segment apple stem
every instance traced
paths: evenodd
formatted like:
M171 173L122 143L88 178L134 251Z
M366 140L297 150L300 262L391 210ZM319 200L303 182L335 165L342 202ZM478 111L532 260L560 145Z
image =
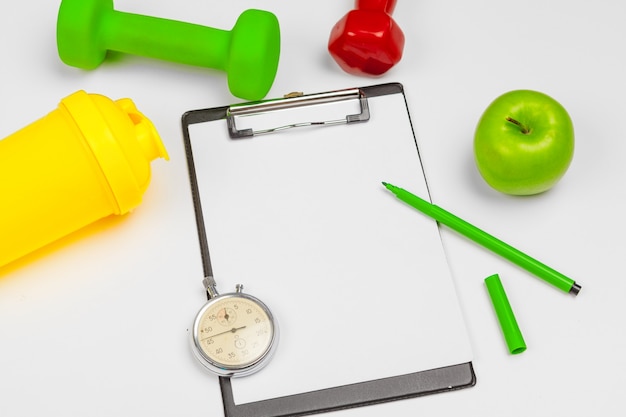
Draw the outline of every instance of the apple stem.
M517 120L514 119L510 117L507 117L506 120L516 125L521 128L521 132L524 134L529 134L531 130L526 126Z

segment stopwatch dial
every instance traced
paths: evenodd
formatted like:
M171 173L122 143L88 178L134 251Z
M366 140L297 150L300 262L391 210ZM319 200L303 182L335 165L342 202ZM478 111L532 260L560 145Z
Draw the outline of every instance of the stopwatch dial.
M262 306L250 299L238 296L218 298L204 312L199 320L198 335L199 346L206 358L219 366L236 368L246 366L254 363L261 359L270 349L273 336L273 325L267 313Z

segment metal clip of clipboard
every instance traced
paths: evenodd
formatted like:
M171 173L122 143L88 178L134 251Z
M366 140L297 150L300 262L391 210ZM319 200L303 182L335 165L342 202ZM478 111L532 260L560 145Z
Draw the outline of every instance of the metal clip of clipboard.
M370 117L369 108L367 98L361 89L356 88L315 94L292 97L249 104L233 105L228 108L226 117L229 134L232 139L245 138L257 135L267 134L298 127L317 126L326 126L368 121ZM347 100L358 100L360 108L360 112L355 114L349 114L342 118L336 119L316 121L297 122L264 129L255 130L251 128L238 129L236 123L236 117L265 113L276 110L291 109L305 106L338 102Z

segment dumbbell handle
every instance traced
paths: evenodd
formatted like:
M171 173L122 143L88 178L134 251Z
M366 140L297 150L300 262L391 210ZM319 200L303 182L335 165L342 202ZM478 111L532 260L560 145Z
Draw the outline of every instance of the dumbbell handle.
M355 9L368 10L383 11L390 15L392 14L396 4L396 0L356 0Z
M208 67L224 70L224 66L228 61L230 31L222 30L194 24L118 11L112 11L107 13L102 23L101 32L103 46L109 50L197 66ZM137 36L138 31L147 35L142 37Z

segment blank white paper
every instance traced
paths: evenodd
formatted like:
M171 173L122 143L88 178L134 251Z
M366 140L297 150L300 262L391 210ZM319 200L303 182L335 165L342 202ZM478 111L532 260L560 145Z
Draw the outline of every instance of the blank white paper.
M367 122L325 127L298 128L247 139L230 140L224 120L190 125L191 142L212 266L220 293L232 292L237 282L269 306L280 324L280 341L271 363L257 374L232 380L235 403L239 404L470 362L472 353L436 222L400 201L380 184L384 180L428 199L428 191L402 93L368 98L372 118ZM332 104L303 108L309 119L326 118ZM283 117L283 112L263 114L263 123L271 125L273 117ZM255 125L254 117L237 123Z

